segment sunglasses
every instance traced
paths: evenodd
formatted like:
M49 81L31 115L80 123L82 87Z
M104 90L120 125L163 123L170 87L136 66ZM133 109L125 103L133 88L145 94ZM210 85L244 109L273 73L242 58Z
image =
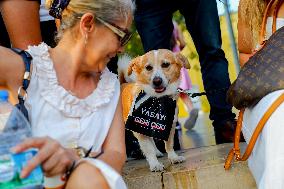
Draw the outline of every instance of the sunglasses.
M123 29L116 25L112 23L109 23L105 21L98 17L96 17L97 20L114 32L119 38L120 44L121 46L125 46L129 41L131 38L133 33L126 29Z

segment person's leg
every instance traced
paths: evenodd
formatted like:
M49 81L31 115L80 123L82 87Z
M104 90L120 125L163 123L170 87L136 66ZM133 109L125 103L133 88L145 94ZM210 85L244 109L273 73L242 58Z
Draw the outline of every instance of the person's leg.
M0 10L7 30L13 47L24 49L26 49L28 45L37 45L42 41L41 36L40 30L39 9L39 5L38 1L16 0L5 0L0 2Z
M172 34L173 30L172 15L174 11L174 7L170 1L166 0L136 0L136 9L134 18L137 30L141 38L145 52L152 50L163 48L170 49L170 41Z
M187 27L192 37L198 53L201 66L201 69L204 86L206 92L217 89L226 89L212 94L208 94L207 97L210 104L210 119L213 120L213 125L218 136L219 130L227 129L223 127L229 121L234 120L235 116L231 110L233 107L226 102L226 95L227 89L230 85L228 70L228 64L223 51L221 48L221 35L219 19L217 9L217 5L215 0L180 0L181 4L180 10L186 20ZM225 139L221 140L217 139L216 143L229 142Z
M194 127L198 117L199 110L195 108L193 108L193 106L192 102L190 98L187 94L183 93L179 93L181 94L179 95L182 100L182 102L186 105L187 111L189 114L189 118L185 120L184 127L189 130L193 128Z
M170 0L136 0L136 9L134 17L136 27L139 34L141 38L145 52L152 50L163 48L170 49L170 41L172 34L173 30L172 15L176 8L174 3ZM175 132L174 141L174 150L180 150L180 145L178 137L178 132ZM156 145L159 150L164 153L165 152L164 143L162 140L155 140Z
M125 131L125 136L126 150L127 156L128 158L143 159L144 157L144 156L140 148L138 141L135 136L134 136L132 131L128 130Z

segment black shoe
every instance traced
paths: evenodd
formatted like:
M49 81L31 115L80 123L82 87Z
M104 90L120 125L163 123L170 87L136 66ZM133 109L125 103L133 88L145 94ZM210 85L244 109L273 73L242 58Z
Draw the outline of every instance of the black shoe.
M235 131L237 123L236 120L229 120L225 121L221 124L217 126L219 127L214 127L215 136L216 144L229 143L235 142L234 141ZM245 142L242 132L241 133L240 138L240 142Z
M144 156L141 150L140 151L140 146L138 141L134 136L132 132L128 130L125 130L125 135L126 149L127 157L131 159L143 159L144 157Z
M191 110L189 118L185 121L184 127L189 130L191 130L195 125L196 121L198 117L199 110L194 108L194 109Z
M145 157L139 147L138 149L130 151L128 156L126 157L138 160L139 159L144 159Z
M173 147L175 151L180 150L181 150L181 148L179 138L179 130L176 129L175 131L174 138L174 143ZM165 144L163 140L155 139L154 139L156 146L160 152L165 153L166 153L165 146Z

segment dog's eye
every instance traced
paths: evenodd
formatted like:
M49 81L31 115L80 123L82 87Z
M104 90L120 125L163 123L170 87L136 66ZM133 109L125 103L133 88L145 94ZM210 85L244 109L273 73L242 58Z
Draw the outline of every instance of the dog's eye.
M170 63L165 61L161 64L162 69L163 68L168 68L170 65Z
M154 68L150 65L148 65L145 67L147 71L150 71Z

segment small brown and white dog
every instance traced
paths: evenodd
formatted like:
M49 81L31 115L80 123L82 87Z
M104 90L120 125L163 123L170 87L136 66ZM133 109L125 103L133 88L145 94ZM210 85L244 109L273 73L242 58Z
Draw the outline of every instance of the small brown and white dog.
M167 95L176 100L178 96L177 91L180 81L180 69L184 66L189 69L190 66L186 58L182 55L178 53L173 53L172 51L164 49L157 50L154 50L147 53L132 60L129 65L125 63L125 60L119 61L118 67L120 78L124 77L126 81L130 82L134 80L134 83L130 84L122 84L122 100L124 121L126 122L128 115L131 115L135 102L135 98L141 90L145 91L146 95L136 103L135 107L151 96L158 98ZM134 136L139 140L140 147L146 158L150 166L150 171L161 171L164 169L164 165L158 161L157 156L164 156L157 148L154 142L153 138L134 132ZM178 110L176 105L174 118L168 141L165 141L165 148L171 163L180 163L186 159L182 156L178 156L174 150L173 147L175 128L177 120Z

